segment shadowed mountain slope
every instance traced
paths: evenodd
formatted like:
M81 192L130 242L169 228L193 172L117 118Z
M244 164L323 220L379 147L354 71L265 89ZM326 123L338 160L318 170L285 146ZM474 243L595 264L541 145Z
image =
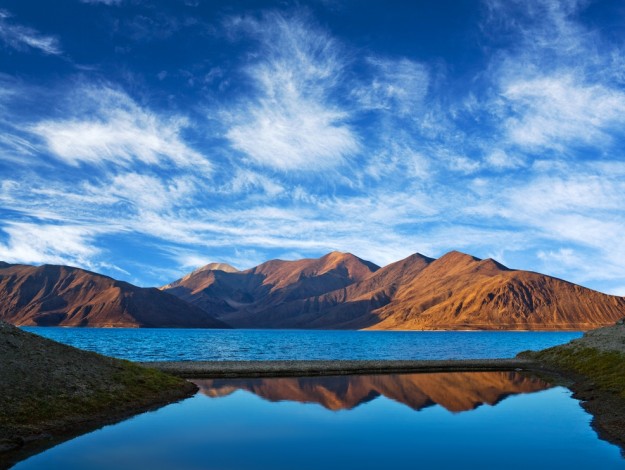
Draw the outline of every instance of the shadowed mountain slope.
M229 328L224 323L214 318L203 310L155 288L142 288L82 269L64 266L46 265L41 266L13 265L3 263L0 267L0 319L16 325L122 327L184 327Z
M302 304L330 292L342 290L353 284L368 278L380 268L349 253L332 252L318 259L306 259L294 261L272 260L246 271L228 272L217 269L201 269L173 283L161 288L210 312L214 315L237 327L263 327L306 328L308 311L302 311Z

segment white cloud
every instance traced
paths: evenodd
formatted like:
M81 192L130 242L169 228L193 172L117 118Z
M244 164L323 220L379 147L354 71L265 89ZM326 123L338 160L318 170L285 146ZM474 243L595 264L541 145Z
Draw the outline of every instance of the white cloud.
M556 251L539 251L537 255L539 259L551 263L555 263L568 268L574 268L584 264L584 259L572 249L568 248L561 248Z
M245 169L238 169L233 176L232 180L223 189L228 193L235 192L233 193L249 192L255 189L260 189L265 194L273 197L277 196L285 191L285 187L277 181L266 176L260 173Z
M191 199L197 190L196 182L191 177L159 178L134 172L117 174L101 186L90 185L85 187L86 191L97 197L111 200L116 202L125 201L133 205L137 210L160 211L165 211L185 200Z
M302 100L299 96L284 100L282 96L278 101L271 101L249 110L251 122L233 127L228 131L227 136L231 141L234 148L243 152L257 163L283 170L319 171L341 164L346 157L356 152L359 147L354 135L348 127L340 124L345 114L325 108L317 102Z
M383 178L392 177L399 173L410 179L414 178L423 179L431 175L431 163L429 159L420 152L415 150L405 143L400 143L395 141L391 141L383 145L382 149L370 158L368 163L364 168L364 173L374 179L379 181Z
M405 58L395 60L377 57L379 58L369 58L368 62L373 72L373 77L370 83L353 91L354 96L364 108L393 111L403 115L413 114L417 113L427 93L429 84L429 71L424 65Z
M610 143L612 131L620 132L625 121L625 93L599 84L585 84L569 74L554 76L548 76L529 79L519 79L507 84L502 93L513 113L506 121L505 125L511 142L526 147L545 147L563 150L567 144L581 143L601 146Z
M462 173L469 174L476 172L480 167L480 162L476 161L465 156L453 155L447 158L447 165L449 169L453 171Z
M226 135L234 148L242 152L256 163L281 170L318 171L337 166L359 150L359 140L347 123L349 114L332 101L331 96L341 71L341 66L337 51L338 47L326 32L312 26L305 20L299 17L284 17L276 13L265 15L261 21L249 20L232 20L228 27L232 30L241 30L253 36L261 46L255 63L245 68L246 72L257 88L258 93L255 98L244 103L238 111L231 115L231 126Z
M524 160L521 157L512 155L511 154L500 149L495 149L488 154L485 159L486 163L492 167L496 169L504 170L509 169L513 169L525 166Z
M62 52L58 39L52 36L43 35L34 29L24 26L16 24L12 24L7 20L12 17L6 10L0 10L0 39L10 46L18 50L31 49L35 49L49 55L60 55Z
M77 166L82 163L97 165L111 163L125 168L137 161L150 165L158 165L166 162L183 167L195 167L199 172L208 173L211 169L211 164L203 155L188 146L181 135L184 128L190 124L184 117L163 117L141 107L123 92L107 87L84 87L77 92L68 111L75 117L41 121L28 129L43 139L52 155L70 165Z
M625 194L625 181L611 176L608 172L602 172L588 168L576 169L572 167L567 167L566 175L540 176L518 186L508 194L514 207L522 208L524 212L535 214L543 214L556 211L564 213L594 213L598 210L609 211L620 211L623 206L622 194Z
M93 239L97 234L105 232L101 227L96 229L77 225L57 225L16 222L11 222L0 229L8 235L7 243L0 243L0 259L8 262L27 263L67 264L88 267L92 266L92 258L100 252L95 246Z

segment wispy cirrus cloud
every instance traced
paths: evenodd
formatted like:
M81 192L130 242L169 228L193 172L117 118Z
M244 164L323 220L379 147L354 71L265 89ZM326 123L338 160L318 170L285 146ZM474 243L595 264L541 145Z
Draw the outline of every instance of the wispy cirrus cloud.
M409 114L417 114L428 91L430 79L429 70L425 65L406 58L396 59L371 57L366 60L371 72L371 81L353 91L354 96L361 106L367 109L390 111L405 116Z
M258 19L230 19L226 28L252 37L259 45L256 57L244 70L256 92L254 97L242 103L238 111L230 115L231 125L226 135L234 148L242 152L253 162L280 170L318 171L339 165L359 150L359 138L349 125L349 113L333 97L343 65L339 56L339 46L326 32L315 26L304 16L285 17L278 13L269 13Z
M42 139L52 155L67 164L74 166L82 164L101 165L109 163L128 168L134 162L141 162L147 165L159 165L170 164L183 167L194 167L197 171L209 173L213 166L204 155L190 147L185 141L181 134L189 124L187 118L176 116L164 117L140 106L123 91L105 85L100 87L94 86L85 86L74 92L66 107L67 111L62 117L41 121L29 127L29 131ZM67 118L66 113L73 117Z
M541 76L534 78L515 80L505 86L502 95L513 112L504 124L509 138L512 143L532 149L553 148L561 151L571 144L591 144L601 147L611 144L613 133L623 134L622 129L625 122L625 93L597 83L585 84L573 75L566 74L557 76Z
M0 259L9 262L32 263L65 264L89 267L94 266L92 260L100 251L93 243L95 236L105 231L103 227L93 227L77 225L31 223L27 222L11 222L2 226L0 230L6 234L7 240L0 243Z
M48 55L61 55L62 51L59 40L55 37L42 34L33 28L14 23L11 15L8 11L0 9L0 39L14 49L21 50L35 49Z
M617 43L606 41L596 28L585 27L580 20L580 13L589 3L584 1L566 0L556 2L541 0L534 2L485 0L484 4L488 13L483 28L489 34L499 35L510 41L510 46L494 56L485 75L497 91L486 100L481 109L495 117L495 129L500 138L495 144L498 153L488 155L484 162L496 166L501 163L512 168L524 160L523 156L545 150L551 152L551 158L573 158L580 146L599 154L615 143L615 136L623 137L623 112L625 108L625 95L614 78L622 75L621 49ZM512 159L500 159L504 154Z

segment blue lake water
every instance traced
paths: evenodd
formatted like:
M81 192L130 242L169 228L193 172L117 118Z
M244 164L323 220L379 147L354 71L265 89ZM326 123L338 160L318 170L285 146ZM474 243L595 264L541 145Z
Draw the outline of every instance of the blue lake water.
M331 331L309 330L219 330L197 329L112 329L90 328L27 327L23 329L69 345L111 356L139 361L187 360L253 360L392 359L428 359L509 358L524 350L538 350L564 343L581 336L581 332L440 332L392 331Z
M617 447L599 439L590 426L590 418L566 388L554 387L540 380L515 373L491 372L310 378L211 380L196 381L202 389L194 397L78 437L17 464L15 470L44 469L258 469L383 469L388 468L485 469L608 469L625 468L625 463Z

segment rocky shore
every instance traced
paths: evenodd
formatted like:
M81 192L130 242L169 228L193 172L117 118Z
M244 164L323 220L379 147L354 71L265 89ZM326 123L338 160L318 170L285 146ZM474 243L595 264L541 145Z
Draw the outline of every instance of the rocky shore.
M567 385L574 393L574 397L580 400L584 408L593 415L592 425L602 439L615 443L621 448L625 457L625 319L619 321L616 325L587 332L583 337L563 345L536 352L532 351L521 353L518 357L537 361L543 370L555 371L571 380Z
M130 362L110 358L57 343L23 331L0 321L0 469L15 462L76 435L191 395L197 390L196 386L182 379L151 369L144 368Z

